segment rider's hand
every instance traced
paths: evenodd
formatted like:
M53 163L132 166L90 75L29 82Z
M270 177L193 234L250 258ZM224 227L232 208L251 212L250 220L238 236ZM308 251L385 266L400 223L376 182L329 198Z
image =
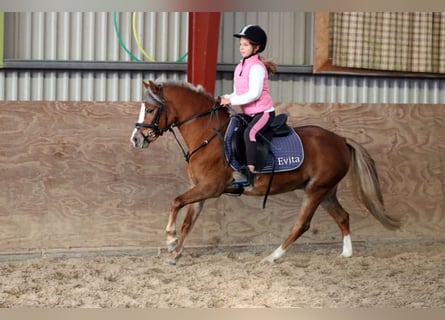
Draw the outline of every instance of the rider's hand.
M225 106L230 105L230 100L229 98L221 97L221 105Z

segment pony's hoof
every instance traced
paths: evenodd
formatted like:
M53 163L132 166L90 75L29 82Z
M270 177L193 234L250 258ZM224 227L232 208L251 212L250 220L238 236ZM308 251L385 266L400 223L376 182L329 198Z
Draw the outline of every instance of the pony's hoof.
M276 259L270 255L266 257L261 260L262 263L266 263L273 264L275 263Z
M176 264L176 260L174 259L168 259L164 261L164 265L169 266L175 266Z
M176 248L178 244L178 239L175 238L167 242L167 248L168 252L173 252Z
M341 256L339 257L346 258L352 257L352 252L343 252L339 255Z
M286 251L287 250L282 249L282 247L280 246L271 254L265 258L264 257L263 261L271 263L275 263L277 260L281 258Z

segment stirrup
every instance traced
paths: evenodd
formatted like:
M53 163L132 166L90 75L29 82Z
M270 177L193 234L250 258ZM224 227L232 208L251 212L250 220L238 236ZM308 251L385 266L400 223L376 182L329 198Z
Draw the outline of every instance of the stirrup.
M233 178L232 185L237 186L241 186L246 187L244 186L249 186L250 184L247 178L244 174L239 171L234 171L232 175Z
M236 186L252 186L253 188L254 182L254 173L252 173L247 167L243 167L238 171L234 171L232 175L234 180L232 184Z

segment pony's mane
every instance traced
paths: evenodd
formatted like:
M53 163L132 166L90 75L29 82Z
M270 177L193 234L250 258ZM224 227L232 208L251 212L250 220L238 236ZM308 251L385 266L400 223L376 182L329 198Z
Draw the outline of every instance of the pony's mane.
M190 83L185 81L171 80L165 80L163 81L157 80L153 82L158 86L167 87L175 87L184 88L191 91L196 93L207 99L212 100L214 99L212 95L205 91L202 85L196 86ZM160 97L150 90L148 87L143 94L143 101L148 102L154 104L161 104L162 102Z
M202 85L198 85L196 86L186 81L176 80L167 80L161 81L159 80L155 82L158 85L167 86L171 86L182 87L188 89L195 92L213 99L212 95L210 93L206 92L203 86Z

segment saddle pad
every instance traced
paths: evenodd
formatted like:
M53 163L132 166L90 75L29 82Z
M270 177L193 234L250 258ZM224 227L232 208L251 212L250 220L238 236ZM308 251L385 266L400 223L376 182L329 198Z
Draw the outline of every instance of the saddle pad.
M304 157L304 152L300 137L297 134L294 130L291 130L291 134L283 137L273 137L271 141L271 151L268 156L264 167L256 172L263 173L278 172L283 172L297 169L303 163ZM235 157L234 153L231 147L231 141L234 131L239 129L239 121L237 118L233 117L230 122L225 135L224 140L225 157L232 169L237 170L241 169L241 165Z

